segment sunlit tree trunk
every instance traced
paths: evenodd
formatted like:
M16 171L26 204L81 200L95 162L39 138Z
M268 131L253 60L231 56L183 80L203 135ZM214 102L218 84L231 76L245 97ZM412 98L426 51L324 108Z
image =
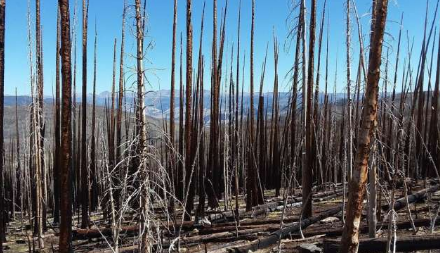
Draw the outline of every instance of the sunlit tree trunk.
M359 229L362 210L362 205L368 173L367 172L368 162L371 144L371 139L374 133L377 116L379 83L382 48L387 14L388 0L378 0L376 8L376 18L374 22L374 32L370 51L367 83L365 97L360 126L361 128L357 145L355 161L355 166L353 172L352 178L349 183L349 194L346 220L341 241L341 248L340 252L357 252L359 245Z
M137 64L136 74L137 80L137 95L136 118L137 133L139 137L138 150L138 159L137 166L141 173L142 190L140 192L141 215L140 228L143 233L141 236L140 252L144 253L151 252L151 242L149 237L148 216L150 202L148 190L149 184L149 174L146 158L147 147L146 126L144 98L144 73L143 66L144 34L145 22L143 14L141 12L141 0L135 0L136 18L136 36L137 54L136 52Z

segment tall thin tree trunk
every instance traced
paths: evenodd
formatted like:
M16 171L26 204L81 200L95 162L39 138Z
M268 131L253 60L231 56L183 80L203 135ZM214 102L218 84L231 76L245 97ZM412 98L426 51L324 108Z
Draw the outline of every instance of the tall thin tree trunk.
M40 249L44 249L44 242L42 238L43 230L43 203L45 202L43 193L44 159L43 147L44 143L43 103L43 76L42 53L42 45L41 38L42 40L40 18L40 0L36 0L36 20L35 24L36 28L36 66L37 102L34 106L35 113L34 118L35 119L34 124L35 144L36 156L35 154L36 164L35 178L36 186L36 194L35 198L36 204L36 213L35 226L38 237L38 240Z
M272 117L272 129L273 133L272 150L272 170L274 173L274 181L275 185L274 186L276 190L276 196L279 196L281 187L281 183L282 179L281 174L280 149L279 138L279 108L278 95L279 97L278 90L278 71L279 47L277 38L274 35L274 68L275 74L274 79L273 102L272 108L273 112Z
M192 101L192 36L193 38L192 31L191 15L192 13L192 0L187 0L186 13L186 80L186 93L185 126L185 173L186 177L185 182L185 188L187 192L185 192L187 200L185 207L186 207L185 217L186 221L191 219L191 212L193 208L194 197L194 193L193 166L193 155L191 143L192 133L192 109L191 107Z
M91 176L90 174L91 182L91 210L96 211L98 203L98 184L96 162L96 135L95 137L96 129L96 92L97 70L97 33L96 22L95 25L94 51L93 87L92 102L92 116L91 137L90 160L90 168Z
M347 84L347 106L348 118L347 133L348 137L347 164L348 180L350 180L352 176L352 145L353 147L352 138L352 110L351 87L351 63L350 65L351 59L351 32L350 11L351 7L350 6L351 0L347 0L346 5L347 10L346 11L346 64L347 64L346 68L347 74L346 78Z
M170 128L169 132L170 136L170 144L169 142L170 149L169 154L170 152L169 167L168 171L170 178L170 192L175 195L174 187L174 183L176 179L175 176L175 168L176 153L174 148L175 144L175 104L174 106L175 98L175 69L176 47L176 41L177 19L177 0L174 0L174 7L173 24L172 47L171 73L171 83L170 106ZM172 196L170 199L170 211L174 213L174 199Z
M124 60L125 38L125 26L126 12L127 6L125 0L124 3L122 20L121 49L120 55L119 78L118 104L116 120L116 154L115 158L117 163L119 163L123 160L122 153L122 115L123 109L124 87ZM121 204L120 193L120 188L116 192L116 208L119 209ZM117 170L120 176L121 175L122 167Z
M249 125L249 139L248 158L247 185L247 194L246 209L249 211L254 206L258 204L258 199L257 176L257 169L255 165L254 150L255 150L254 143L254 103L253 99L254 89L254 74L253 70L254 60L254 40L255 18L255 0L252 0L252 8L251 31L251 49L250 58L250 93L249 118L250 116Z
M217 84L219 72L218 74L217 63L218 62L217 55L217 0L213 0L213 31L212 54L212 61L211 68L212 72L211 81L211 112L210 119L211 123L210 130L210 140L208 162L207 180L205 184L208 188L207 195L208 193L208 205L212 208L218 207L217 192L219 189L214 188L214 180L221 180L219 179L215 179L215 175L217 175L219 169L220 171L218 160L219 162L218 151L218 121L219 113L218 104L219 88L220 84L218 82Z
M199 105L193 109L197 112L198 109L198 116L199 120L198 131L195 132L201 132L201 137L194 140L193 148L196 148L196 140L199 140L199 155L199 171L198 184L199 204L197 210L197 218L204 218L205 201L206 197L205 190L205 179L206 175L205 160L205 155L204 150L205 146L204 135L204 79L203 81L204 73L204 62L202 50L203 48L203 36L204 24L205 2L203 8L201 21L199 47L198 70L197 83L199 91L197 95ZM195 130L197 124L196 120L193 124Z
M61 18L61 47L62 77L62 103L61 126L61 139L60 162L60 187L61 199L60 203L61 219L60 229L59 250L62 253L67 253L71 251L71 232L72 218L71 195L71 181L70 172L72 158L71 153L72 134L71 129L71 74L71 52L70 29L70 21L69 0L58 0Z
M141 0L135 0L136 18L136 23L137 67L137 95L136 118L137 133L139 137L138 152L139 161L137 165L141 173L142 188L140 193L141 213L140 229L143 231L140 248L140 252L146 253L151 251L151 243L149 237L148 217L149 207L149 183L149 173L147 167L146 155L147 149L146 126L144 98L144 69L143 71L144 34L145 22L143 14L141 14Z
M43 135L44 131L43 124L43 78L41 37L40 12L40 1L36 0L36 66L36 94L37 92L36 101L33 105L34 112L33 125L34 136L35 160L35 182L36 186L35 197L35 217L34 224L35 222L34 232L38 237L39 248L44 250L44 242L42 238L43 232L43 205L44 201L43 192L43 175L44 159L43 148L44 140Z
M83 0L83 20L82 55L82 128L81 137L82 141L81 156L81 183L82 193L81 199L82 201L81 228L86 228L89 224L89 190L87 154L87 57L88 17L88 7L89 3L87 0Z
M357 145L355 161L355 169L349 184L349 196L346 221L344 227L341 242L341 252L357 252L359 244L359 230L362 208L362 204L366 185L368 161L370 151L371 141L375 128L375 123L377 119L378 95L379 90L378 85L380 77L380 71L382 48L387 14L388 0L378 0L376 4L376 17L374 25L374 32L370 51L367 83L366 92L360 125L361 129Z
M22 178L23 175L21 171L21 166L20 137L18 119L18 104L17 87L15 90L16 103L15 104L15 116L16 122L15 126L16 136L16 164L17 162L16 169L16 174L13 175L17 182L12 186L17 188L17 192L16 197L19 202L20 200L20 204L21 218L23 221L24 217L23 213L24 213L22 201L24 197L23 196L24 192L22 190L21 192Z
M311 12L309 46L309 63L308 68L307 91L307 95L306 106L307 110L306 117L306 135L305 139L306 147L306 166L303 170L302 183L302 190L303 214L306 218L312 216L312 199L311 195L312 191L312 179L314 167L313 164L314 163L313 150L315 146L313 143L312 109L313 88L314 70L314 50L315 40L316 18L316 0L311 0Z
M291 109L291 125L290 130L291 134L290 139L290 155L291 159L290 163L292 168L293 185L292 188L294 192L296 185L296 159L295 161L296 153L296 145L297 147L296 138L296 130L297 112L296 114L297 108L298 93L299 71L299 67L301 48L301 38L303 26L303 22L302 20L303 16L302 13L304 9L302 5L304 1L301 1L300 11L298 17L299 20L297 28L296 39L295 54L293 70L292 88Z
M237 155L234 166L235 178L234 184L235 194L235 217L238 227L240 222L239 211L239 162L241 157L240 154L240 148L241 142L239 136L239 90L240 68L240 38L241 16L241 0L240 0L239 4L238 19L237 37L238 37L237 47L236 78L236 88L235 115L234 144L234 149L232 152Z
M428 169L428 176L436 169L440 168L439 149L439 142L438 119L439 101L440 71L440 45L439 43L438 54L435 86L433 92L433 97L431 103L432 103L431 108L431 112L430 131L428 147L429 152L433 160L432 165L430 162Z
M5 63L5 22L6 0L0 0L0 162L0 223L0 253L3 253L3 248L2 244L5 240L6 231L5 222L5 214L4 216L5 209L4 200L3 185L4 184L3 173L4 147L3 149L4 141L4 131L3 127L4 115L4 85Z
M183 117L184 109L183 111L184 104L183 75L183 38L181 33L180 40L180 66L179 73L180 77L179 90L179 154L182 158L184 154L184 128ZM179 159L178 168L176 179L177 182L175 183L177 191L177 196L179 200L183 200L184 191L183 190L184 186L183 181L183 163L182 159Z
M376 232L377 218L376 214L377 210L377 164L376 143L373 143L372 158L371 165L368 172L369 173L368 177L369 181L369 194L368 198L369 202L368 211L368 216L369 236L371 238L375 238L376 236Z
M60 101L60 57L59 53L60 49L60 12L58 7L57 10L57 21L56 58L56 82L55 107L54 114L55 112L54 140L55 144L54 157L53 176L54 186L54 209L53 213L54 223L58 224L60 217L59 211L60 213L60 184L59 180L60 172L59 168L60 162L59 158L60 150L60 139L61 135L60 128L61 121L60 116L61 116L60 112L61 108Z

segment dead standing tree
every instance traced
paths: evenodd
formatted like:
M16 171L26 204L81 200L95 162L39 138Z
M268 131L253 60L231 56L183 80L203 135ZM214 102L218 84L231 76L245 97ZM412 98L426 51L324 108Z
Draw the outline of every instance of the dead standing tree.
M137 79L137 95L136 118L136 130L139 140L135 165L140 170L142 186L140 193L141 216L140 219L140 231L142 231L140 249L142 253L150 252L151 248L151 242L149 238L148 218L149 204L150 206L148 189L149 185L149 175L146 158L147 146L146 124L144 98L144 72L143 68L144 48L144 33L145 23L144 16L141 12L141 0L135 0L136 18L136 41L137 51L136 55L137 63L136 75Z
M279 136L279 106L278 95L279 97L278 90L278 69L279 47L277 39L274 34L274 42L273 40L274 48L274 69L275 73L274 80L273 101L272 110L272 130L273 134L272 139L272 154L270 154L272 159L272 170L274 173L274 186L276 190L276 196L279 196L280 192L281 184L281 172Z
M241 156L240 147L241 141L239 137L239 89L240 81L239 83L240 77L240 38L241 16L241 0L240 0L239 5L238 16L237 41L238 39L237 45L237 49L236 72L236 87L235 114L234 137L234 143L232 152L236 155L234 166L234 174L235 178L234 183L235 207L235 217L238 226L240 222L239 211L239 164Z
M122 17L121 48L120 54L119 79L118 103L116 115L116 124L115 128L116 140L116 153L115 158L116 164L120 166L117 168L117 172L118 177L121 177L123 172L122 164L121 162L123 159L122 152L123 154L122 139L122 117L123 109L124 87L124 59L125 37L125 30L126 8L127 10L126 0L124 0L124 4ZM116 197L116 209L120 210L121 201L120 193L121 195L121 189L117 189L115 199Z
M247 151L249 159L248 165L247 176L247 180L246 184L247 188L246 210L250 211L252 207L258 205L258 197L257 174L257 169L255 165L254 148L254 105L253 101L254 87L254 74L253 70L254 60L254 39L255 17L255 0L252 0L252 14L251 31L251 35L250 72L250 93L249 118L250 116L249 125L249 146Z
M90 173L91 183L91 199L90 203L91 203L90 209L94 212L97 208L98 204L98 186L96 162L96 140L95 136L96 130L96 92L97 70L97 33L96 22L95 24L95 28L94 49L94 58L93 81L92 105L91 141L90 156L90 169L91 175Z
M359 230L363 200L364 196L368 172L368 164L371 142L375 129L377 117L378 99L378 85L380 77L380 70L382 49L388 6L388 0L377 0L376 7L376 19L374 22L374 32L370 49L367 83L364 103L360 126L359 138L357 141L357 145L355 161L355 165L352 177L349 184L349 195L346 220L341 241L341 252L357 252L359 244Z
M170 110L170 128L169 132L170 136L170 148L169 152L170 156L169 163L169 168L168 172L170 177L171 184L169 189L171 194L175 194L174 188L175 176L175 158L176 158L174 146L175 144L175 104L174 106L175 98L175 69L176 47L176 41L177 19L177 0L174 0L174 7L173 24L172 47L171 73ZM170 208L171 212L174 212L174 199L172 196L170 199Z
M291 120L290 125L291 123L290 130L291 134L290 139L290 155L291 159L290 163L292 167L293 187L291 188L295 189L296 183L296 171L295 167L296 163L296 144L297 140L296 136L297 129L296 131L297 112L296 114L297 108L298 91L299 73L299 68L301 45L301 36L303 27L303 23L301 19L303 18L302 11L304 10L302 7L302 1L301 3L300 12L298 16L298 22L297 27L295 53L293 71L292 85L291 108Z
M4 185L3 184L3 170L4 150L3 146L4 138L3 119L4 121L4 84L5 62L5 22L6 0L0 0L0 186ZM2 243L5 241L6 230L5 225L5 218L4 213L5 211L3 187L0 187L0 253L4 252L3 251Z
M428 169L427 174L430 175L437 169L440 168L440 160L438 156L439 154L439 142L438 119L439 101L440 71L440 45L439 43L438 56L437 63L436 78L432 101L431 110L430 132L428 146L429 153L432 158L432 163L428 163Z
M71 126L71 84L72 80L71 71L71 51L70 28L70 21L69 0L58 0L61 18L61 50L60 50L62 66L62 99L61 132L60 167L60 187L61 199L60 203L61 219L60 229L59 250L60 253L66 253L71 252L71 236L72 218L71 195L71 163L72 159L71 154L72 135Z
M82 216L81 224L81 228L86 228L89 224L89 214L88 216L89 208L89 191L87 154L87 40L88 18L88 7L89 3L88 0L83 0L83 17L82 52L83 53L82 58L82 120L81 124L82 128L81 137L81 182L82 192L81 190L82 211L81 218Z
M44 132L43 103L44 105L43 96L43 89L44 85L42 55L42 41L40 18L40 0L36 0L36 20L35 24L36 34L35 32L36 40L36 79L37 99L33 106L34 110L34 121L33 125L34 129L35 152L36 150L35 159L35 172L36 190L35 201L36 205L35 212L36 217L35 222L34 233L38 234L40 248L44 248L44 243L42 237L43 231L43 227L45 223L44 212L43 212L45 200L44 196Z
M60 203L59 174L59 167L60 137L60 123L61 125L60 112L61 107L60 104L60 58L59 54L60 48L60 15L59 8L57 8L57 28L56 51L55 55L56 59L56 83L55 106L54 115L55 113L54 122L54 154L53 171L54 193L53 191L54 199L54 208L53 213L54 223L58 224L60 219L59 214Z
M193 179L193 155L191 143L192 133L192 111L191 105L192 103L192 36L193 38L192 31L191 15L192 13L192 0L187 0L186 13L186 34L187 38L186 49L186 98L185 121L185 186L186 192L185 192L187 200L185 206L185 220L191 220L191 212L193 208L194 202L194 197L195 183Z
M314 167L314 158L313 156L316 145L314 145L314 136L312 122L312 105L313 91L314 69L314 50L315 40L316 18L316 0L312 0L311 13L310 27L309 48L309 54L308 77L307 82L306 117L306 134L305 138L306 152L306 166L303 170L302 177L302 200L304 204L303 214L305 218L311 217L312 213L312 200L311 196L312 190L312 179Z
M198 65L198 72L196 80L197 84L197 88L198 92L196 92L198 107L197 105L194 107L195 113L199 120L198 124L196 119L193 124L193 128L197 130L194 132L201 132L201 138L193 138L193 148L195 148L196 150L197 142L199 142L198 165L199 168L198 173L198 186L199 204L197 208L197 212L196 219L203 218L205 214L205 201L206 197L205 190L205 179L206 175L205 160L204 146L205 148L204 131L204 84L203 80L204 74L204 60L202 50L203 42L204 20L205 6L205 2L204 4L202 14L200 32L199 48ZM197 123L198 125L198 131L197 128Z
M219 171L218 146L218 121L219 107L218 103L219 89L220 84L216 83L218 79L217 60L217 0L213 0L213 31L212 54L212 62L211 69L212 67L211 86L211 106L212 108L210 118L211 122L210 131L210 141L209 150L207 178L207 182L204 183L207 188L208 200L208 205L212 208L218 207L217 191L220 189L215 189L214 185L215 175L219 174L218 169Z
M35 81L36 87L36 95L35 99L33 98L32 108L33 112L32 123L33 143L32 143L35 154L31 154L34 160L34 172L35 188L34 199L35 203L34 216L35 216L34 223L34 234L38 236L38 242L40 250L44 248L44 242L42 238L43 232L44 217L43 206L45 202L44 197L44 155L43 151L44 137L43 114L43 76L42 53L41 31L40 18L40 0L35 0L36 8L35 10L36 14L35 18L36 20L35 24L36 44L36 76ZM34 89L32 77L32 72L31 75L31 88ZM32 66L32 61L29 62Z

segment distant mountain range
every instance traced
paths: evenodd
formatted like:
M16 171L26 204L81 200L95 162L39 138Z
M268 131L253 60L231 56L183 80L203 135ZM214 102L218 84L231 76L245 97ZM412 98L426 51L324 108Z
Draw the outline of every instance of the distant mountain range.
M147 92L145 96L145 103L147 107L146 111L148 116L156 118L168 118L170 109L170 90L161 90L157 91ZM96 102L97 106L111 106L111 93L107 91L96 94ZM279 92L279 101L281 113L286 113L289 102L290 93L286 92ZM210 99L211 94L209 90L204 90L204 101L205 115L209 121L210 108L211 106ZM269 92L264 94L265 102L265 108L270 115L272 109L273 93ZM32 100L30 96L17 96L17 102L19 106L25 106L30 104ZM14 106L16 102L16 96L5 95L5 106ZM245 110L249 107L250 101L250 97L249 93L243 93L243 103ZM126 92L126 100L128 105L131 105L134 99L136 94L132 92ZM228 101L228 94L221 94L221 107L229 106ZM256 110L258 107L258 101L259 93L254 93L254 106ZM54 97L45 97L44 102L50 104L54 103ZM337 102L344 98L344 93L338 93L335 96ZM175 97L175 109L177 113L179 110L179 98ZM319 102L322 103L324 99L324 93L319 93ZM92 103L92 93L87 96L88 105ZM81 104L81 95L77 93L76 101ZM331 100L334 94L330 94L330 98ZM178 118L178 112L175 117ZM300 98L298 103L301 103ZM240 102L241 100L241 93L240 95Z

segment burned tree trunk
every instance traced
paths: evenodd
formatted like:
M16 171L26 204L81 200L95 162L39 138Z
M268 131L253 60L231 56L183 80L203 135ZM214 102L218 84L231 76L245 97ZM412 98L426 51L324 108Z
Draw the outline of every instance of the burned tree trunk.
M175 162L176 158L174 146L175 144L175 104L174 106L175 98L175 75L176 41L177 19L177 0L174 0L174 7L173 24L172 47L171 72L170 110L170 128L169 132L170 136L169 145L170 147L169 154L170 152L169 167L168 171L170 179L170 184L169 189L171 193L175 195L174 187L175 177ZM174 213L174 200L172 196L170 199L170 211Z
M44 150L44 133L43 110L43 90L44 84L43 79L42 46L42 41L40 18L40 0L36 0L36 20L35 24L36 32L35 34L36 38L36 83L37 95L36 104L33 105L34 111L34 118L35 150L36 151L35 158L35 172L36 190L35 201L36 205L35 216L35 227L34 231L38 236L40 249L44 248L44 242L42 238L44 222L45 220L43 211L45 202L44 195Z
M309 50L309 63L308 68L307 91L307 95L306 106L307 110L306 117L306 134L305 138L306 150L306 166L303 170L302 177L302 197L304 205L303 210L304 217L309 218L312 214L312 200L311 195L312 185L312 181L314 166L314 158L313 156L316 145L313 144L314 138L312 118L312 103L313 91L314 69L314 52L315 40L316 18L316 0L312 0L310 27Z
M327 2L325 0L322 13L319 36L318 39L318 57L315 89L314 93L313 125L313 147L314 145L313 153L313 157L317 157L321 156L321 148L318 148L317 142L321 139L321 132L319 128L319 89L320 81L321 73L320 75L321 63L322 40L324 28L325 15L326 7ZM323 184L323 167L320 163L318 158L314 163L315 172L313 177L319 184Z
M181 33L180 40L180 70L179 76L180 74L179 87L179 148L179 155L183 157L184 143L184 139L183 134L184 136L183 115L184 111L183 110L184 103L183 101L184 97L183 82L183 39ZM176 189L177 197L179 200L183 200L184 191L183 190L184 186L183 181L183 164L182 159L179 159L175 185Z
M302 20L303 16L302 13L303 9L302 4L304 2L301 2L300 12L298 17L299 19L296 36L295 56L294 60L292 86L291 109L290 135L291 133L290 140L290 155L291 159L290 163L292 167L291 176L293 179L293 190L296 185L296 172L295 168L296 162L295 158L296 156L296 125L297 107L298 91L299 71L300 53L301 39L302 29L304 29L302 25L303 24Z
M346 66L347 74L346 78L347 84L347 110L348 116L347 133L348 137L347 164L348 180L350 180L352 176L352 116L351 83L351 69L350 65L351 57L350 53L351 35L350 9L350 0L347 0L346 5L347 10L346 11Z
M200 32L199 49L198 64L198 68L197 85L198 93L196 93L198 105L194 109L198 114L199 122L195 121L193 124L195 130L198 123L198 131L195 132L200 134L200 138L195 138L193 146L194 149L197 149L197 140L199 141L198 164L199 169L198 172L198 186L199 204L197 208L197 214L196 219L203 218L205 213L205 201L206 197L205 190L205 179L206 175L205 160L205 155L204 148L205 150L204 117L204 60L202 51L203 45L204 16L205 10L205 5L204 3L202 14Z
M218 62L217 55L217 0L213 0L213 31L212 54L212 62L211 67L212 71L211 82L211 112L210 119L211 123L210 130L210 140L209 151L208 164L207 179L204 186L207 186L208 201L208 205L212 208L218 207L217 192L220 189L216 189L214 186L215 175L219 174L218 172L219 168L218 160L219 162L218 153L218 117L219 107L218 103L219 89L220 84L217 83L219 72L218 74L217 63Z
M191 212L193 208L194 202L194 188L195 190L193 179L193 159L192 144L191 140L192 136L192 110L191 106L192 102L192 35L192 25L191 21L192 7L192 0L187 0L186 13L186 34L187 38L186 47L186 89L185 124L185 173L186 177L185 181L186 197L187 198L185 207L185 219L190 221L191 217Z
M234 183L235 205L235 217L238 226L240 221L239 212L239 198L238 200L239 194L239 164L241 156L240 155L240 144L241 144L239 136L239 90L240 68L240 38L241 16L241 0L240 0L238 14L238 25L237 34L238 40L237 45L236 80L236 87L235 116L235 120L234 139L235 143L234 144L234 148L232 152L237 155L236 161L234 165L235 179Z
M59 168L60 140L61 135L60 128L61 121L60 116L60 112L61 108L60 103L60 57L59 53L60 49L60 15L59 8L57 8L57 28L56 51L56 82L55 107L54 114L55 112L55 117L54 124L55 122L54 131L54 148L55 146L54 155L53 177L54 185L54 208L53 213L54 223L59 224L60 215L60 187L59 179L60 173Z
M363 198L364 196L367 177L368 161L371 143L371 139L374 133L377 118L378 96L378 84L380 77L380 71L382 47L386 21L388 4L388 0L378 0L376 8L376 19L374 25L374 32L370 51L367 83L366 92L360 125L361 129L357 143L357 148L355 160L355 169L349 184L349 195L347 211L347 216L343 234L341 241L341 252L357 252L359 244L359 228L361 216Z
M81 193L82 209L81 218L82 216L81 224L81 228L86 228L89 224L89 193L88 188L89 190L87 159L87 46L88 12L88 6L89 2L87 0L83 0L83 20L82 55L82 118L81 147L81 186L82 190Z
M62 253L67 253L71 251L71 230L72 218L71 195L71 181L70 177L71 171L71 160L72 162L71 151L72 136L71 127L71 52L70 29L70 21L69 0L58 0L61 18L61 47L62 77L62 104L61 127L61 136L60 163L60 185L61 199L60 203L61 219L60 229L59 250Z
M247 151L248 155L247 180L246 184L247 190L246 208L249 212L252 207L258 205L258 197L257 174L257 169L255 165L254 150L254 104L253 100L254 88L254 73L253 69L254 61L254 38L255 16L255 0L252 0L252 14L251 31L251 35L250 72L250 94L249 117L249 147Z
M96 138L95 134L96 130L96 92L97 70L97 34L96 23L95 28L94 51L94 62L93 83L92 106L92 116L91 137L90 160L90 169L91 175L90 173L91 183L91 202L90 200L91 205L90 209L93 211L96 211L98 204L98 184L96 162Z
M429 152L433 160L428 166L428 172L427 170L428 175L432 175L432 174L436 169L440 168L440 160L438 156L439 154L439 147L438 149L439 141L438 120L439 100L440 66L440 43L439 45L438 52L437 67L436 74L436 78L432 101L431 112L430 131L428 147Z
M4 202L3 183L4 185L3 173L4 147L3 149L4 141L4 131L3 127L4 113L4 85L5 63L5 21L6 1L2 0L0 2L0 253L4 252L2 244L5 240L6 233L5 220L5 207Z
M272 160L272 170L274 174L274 186L276 190L276 196L279 196L280 192L282 178L281 177L280 149L279 138L279 117L278 84L278 69L279 47L277 38L274 35L274 68L275 72L274 81L273 100L272 111L272 129L273 133L272 142L272 152L271 156Z
M122 115L123 109L124 87L124 59L125 37L125 28L126 10L127 6L124 0L124 6L123 10L122 23L121 47L120 57L119 76L118 105L116 119L116 153L115 160L116 158L116 163L120 163L123 159L122 154ZM116 206L119 210L122 200L121 202L120 194L121 190L117 188L116 193ZM117 170L118 175L122 175L122 169L121 167Z

